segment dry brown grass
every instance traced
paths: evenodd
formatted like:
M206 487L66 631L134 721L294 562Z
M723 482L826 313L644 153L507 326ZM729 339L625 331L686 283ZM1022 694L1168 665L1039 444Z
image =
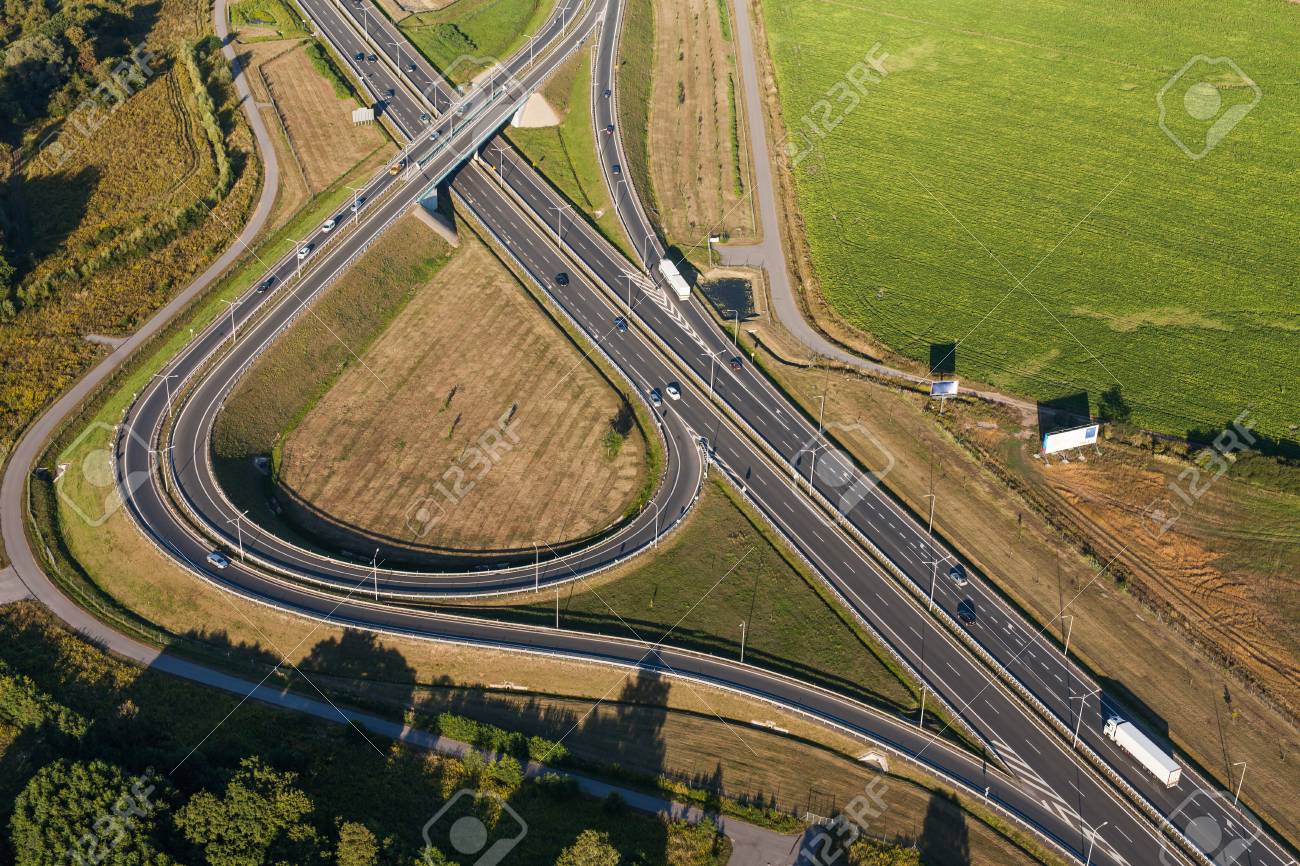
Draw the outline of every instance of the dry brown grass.
M349 115L357 106L356 100L339 98L330 83L314 69L300 44L265 63L262 70L311 194L319 193L342 174L386 142L386 138L377 126L355 126Z
M1233 762L1248 761L1252 770L1242 794L1282 828L1300 826L1300 805L1285 793L1294 780L1300 735L1284 715L1226 671L1216 653L1226 650L1273 685L1295 691L1297 679L1287 644L1296 638L1280 602L1296 597L1295 499L1222 479L1189 516L1158 542L1146 533L1141 510L1182 468L1109 442L1101 456L1047 470L1027 455L1036 441L1018 415L966 404L950 404L944 418L947 430L937 427L921 396L845 372L794 367L767 355L781 380L815 413L818 394L827 392L826 422L862 422L896 459L884 484L918 514L927 512L933 462L936 531L977 564L1040 623L1054 622L1066 602L1075 616L1070 649L1111 682L1108 690L1118 697L1127 689L1135 703L1169 724L1171 738L1206 769L1225 781ZM1099 568L1123 549L1117 563L1147 561L1124 589ZM756 324L766 343L776 343L789 360L805 360L778 328ZM850 437L845 441L870 463L879 448ZM1186 622L1177 626L1151 606L1171 605ZM1188 639L1192 636L1216 642L1211 652ZM1079 553L1080 540L1096 549L1096 559ZM1022 486L1029 496L1008 490L1007 478ZM1051 633L1064 637L1058 620Z
M734 77L739 98L732 45L722 31L718 0L666 0L655 5L655 64L650 111L649 163L661 223L670 241L685 245L703 245L709 233L723 232L735 239L753 238L755 231L753 204L749 195L748 146L740 123L742 164L738 173L733 147L733 124L737 119L730 106L729 90Z
M602 443L625 404L483 245L466 235L462 249L399 315L358 364L351 367L307 415L285 444L280 480L295 495L340 522L410 542L455 549L528 548L534 541L552 544L586 536L615 522L643 488L646 446L635 426L613 457ZM471 447L510 414L509 429L518 441L493 451L500 460L483 462ZM423 538L407 523L412 507L429 498L444 515Z

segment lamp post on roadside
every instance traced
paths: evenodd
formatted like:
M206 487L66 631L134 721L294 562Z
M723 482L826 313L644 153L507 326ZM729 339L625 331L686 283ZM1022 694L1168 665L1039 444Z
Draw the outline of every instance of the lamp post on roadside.
M743 619L740 623L741 634L740 653L740 662L744 664L744 657L747 623Z
M559 247L562 243L561 226L561 216L564 211L570 207L567 203L566 204L547 206L552 210L556 212L556 243Z
M1085 862L1085 866L1090 866L1092 852L1097 837L1102 829L1109 824L1108 820L1089 832L1089 845Z
M1099 687L1087 695L1075 696L1069 696L1066 701L1080 700L1080 703L1073 736L1072 748L1078 748L1079 734L1083 715L1087 700L1102 691Z
M238 300L233 301L225 299L219 299L224 303L228 305L230 309L230 317L232 337L232 348L237 340L235 313L235 308L242 302Z
M622 275L628 282L628 298L627 303L630 313L632 308L632 292L634 283L636 276L630 272L625 271Z
M1072 632L1072 627L1075 616L1071 615L1062 614L1062 618L1068 618L1069 622L1067 628L1067 633L1065 639L1063 651L1063 658L1068 659L1068 652L1070 640Z
M248 510L244 510L236 515L233 519L228 519L227 523L234 523L237 531L237 541L241 563L245 561L244 548L242 542L241 517L246 516Z
M1246 766L1247 762L1242 761L1240 762L1235 762L1231 765L1235 767L1239 765L1242 767L1242 773L1237 786L1234 796L1234 807L1238 804L1240 792L1244 783L1244 779L1246 772Z
M170 379L177 377L178 374L168 374L156 373L152 378L162 378L165 382L167 405L167 412L170 417L172 410L172 397L170 389Z
M378 592L377 569L377 555L380 548L376 548L372 557L372 579L374 599L378 601L379 596Z
M540 556L537 542L534 541L533 544L535 552L535 591L539 591L540 579Z
M714 375L717 356L717 352L710 352L708 353L701 353L700 357L708 356L711 360L709 378L708 382L709 394L710 400L713 396Z
M354 218L354 226L359 223L359 211L360 189L349 185L345 185L354 193L352 211Z

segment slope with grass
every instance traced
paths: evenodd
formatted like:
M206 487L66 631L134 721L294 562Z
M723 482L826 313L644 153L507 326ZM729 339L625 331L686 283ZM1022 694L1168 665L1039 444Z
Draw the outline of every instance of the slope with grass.
M561 118L559 126L535 128L507 128L506 137L534 167L580 211L593 221L602 234L631 258L635 257L617 214L612 206L600 167L596 143L593 139L591 107L591 57L589 49L577 53L558 69L542 88L542 93Z
M994 8L969 0L827 4L779 0L761 5L785 128L809 152L793 173L816 282L839 316L909 358L923 362L931 344L958 340L957 372L1044 399L1086 389L1093 399L1118 382L1134 407L1133 422L1162 431L1216 430L1248 406L1266 432L1294 440L1292 402L1274 397L1294 389L1295 308L1300 297L1292 256L1300 158L1290 139L1300 117L1300 100L1289 84L1300 19L1295 3L1103 3L1085 10L1044 0ZM1239 78L1223 65L1196 65L1165 93L1169 129L1199 149L1207 131L1188 115L1186 96L1206 93L1223 108L1251 103L1257 86L1262 99L1205 158L1192 160L1161 131L1158 96L1189 59L1203 52L1231 57L1247 75ZM877 41L887 55L884 80L871 84L854 67Z
M654 63L648 132L624 129L624 135L648 136L649 169L659 210L655 217L669 243L703 265L708 256L707 240L712 234L733 240L753 238L755 231L755 214L748 187L748 168L735 95L739 83L731 41L727 0L673 0L656 4L654 28Z

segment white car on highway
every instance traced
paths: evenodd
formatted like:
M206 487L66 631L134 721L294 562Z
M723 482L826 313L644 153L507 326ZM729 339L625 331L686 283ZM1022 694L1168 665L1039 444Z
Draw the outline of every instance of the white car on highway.
M665 391L668 397L672 400L679 400L681 396L680 386L675 382L666 384Z
M337 218L330 218L325 221L322 226L322 231L327 232L331 231L337 224Z
M231 563L225 555L218 551L211 551L206 558L207 562L218 569L224 569Z
M299 261L306 260L312 249L312 244L307 244L300 247L297 252L297 257Z

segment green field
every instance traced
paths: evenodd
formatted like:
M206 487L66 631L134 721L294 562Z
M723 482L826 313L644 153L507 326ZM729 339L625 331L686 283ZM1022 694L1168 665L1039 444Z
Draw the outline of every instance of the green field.
M550 0L460 0L439 11L409 16L398 25L425 57L456 84L463 84L487 67L493 59L503 60L541 26L552 6Z
M1216 430L1246 408L1271 435L1293 439L1295 373L1289 353L1300 338L1300 296L1294 252L1300 190L1299 103L1294 82L1295 47L1300 39L1300 7L1288 3L1188 2L1066 4L1037 0L1002 7L962 0L811 3L774 0L762 4L787 130L809 133L815 145L794 172L815 272L828 299L846 319L908 357L925 360L931 344L958 341L956 373L1044 399L1087 390L1094 406L1102 390L1119 385L1138 425L1163 431ZM1156 95L1190 59L1200 54L1233 59L1250 81L1200 64L1166 93L1169 126L1197 149L1205 131L1184 108L1201 96L1227 107L1248 104L1258 86L1260 101L1203 159L1190 159L1161 129ZM841 79L876 41L887 54L885 79L869 84L856 107Z

